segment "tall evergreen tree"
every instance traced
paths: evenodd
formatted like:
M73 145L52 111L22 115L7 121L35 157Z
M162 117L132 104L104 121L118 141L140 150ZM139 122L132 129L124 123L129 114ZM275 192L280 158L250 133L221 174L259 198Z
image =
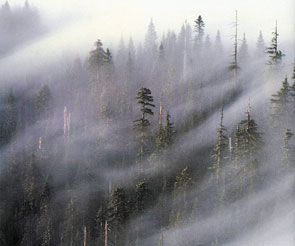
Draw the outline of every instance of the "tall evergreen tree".
M130 212L128 210L128 201L124 189L123 189L119 187L115 187L112 191L108 207L108 220L107 220L110 225L110 230L111 234L113 237L113 245L117 246L120 245L124 245L124 242L123 233L121 235L120 232L123 232L124 226L128 218Z
M17 111L16 100L12 90L10 90L5 103L5 110L3 119L0 120L0 146L3 145L8 144L15 136L17 128Z
M268 53L269 57L268 65L277 65L281 62L282 58L284 55L280 49L279 51L278 44L278 37L279 35L277 25L277 21L276 23L275 30L273 33L272 31L273 37L271 41L271 45L268 47L266 52Z
M248 45L246 40L246 36L244 32L243 37L243 38L239 51L238 50L239 55L239 59L242 64L248 63L247 62L249 58L248 47Z
M262 59L265 57L265 43L263 38L262 31L260 31L259 34L256 44L256 48L255 55L257 58Z
M228 140L226 136L225 135L226 129L223 124L224 117L223 106L222 108L220 122L219 128L217 130L218 135L218 139L214 149L214 153L212 156L212 157L214 161L213 166L209 169L213 169L214 171L214 175L217 182L218 183L219 182L220 174L220 169L224 168L225 162L228 157Z
M156 44L157 38L157 34L155 28L155 26L152 19L151 20L149 24L148 29L148 30L145 37L145 48L147 52L149 55L153 55L156 54L157 50L157 42Z
M95 43L95 49L90 52L90 55L88 61L88 65L90 70L94 76L95 79L98 80L100 75L101 69L105 63L107 60L108 62L108 57L106 52L103 48L103 45L100 39L98 39Z
M138 132L138 137L140 146L139 155L140 160L143 160L142 159L145 154L147 150L146 148L148 143L147 142L147 130L150 124L149 120L147 118L148 115L153 115L152 107L155 107L155 105L151 103L153 102L153 98L149 89L145 88L141 88L137 95L136 99L137 99L139 104L140 104L141 117L133 122L134 122L134 127Z
M214 49L215 51L218 55L218 57L222 57L223 53L223 48L221 38L220 32L218 29L216 36L214 44Z
M166 148L172 144L174 139L173 140L174 136L175 133L173 123L171 123L170 119L171 117L168 111L166 115L165 126L160 125L156 139L158 151L159 149L160 151Z
M188 169L188 167L185 167L176 178L174 183L173 200L173 206L170 220L172 225L177 226L178 226L184 222L184 221L187 217L192 211L192 207L189 207L187 193L194 183L190 173ZM190 205L192 204L191 202Z
M282 127L286 124L282 124L282 120L283 118L288 125L288 123L290 110L290 100L291 92L290 85L289 85L287 77L286 77L282 83L282 87L281 87L280 91L277 92L277 94L273 94L271 99L272 109L272 115L273 125L276 127L282 126Z
M42 246L51 246L53 243L53 225L50 210L51 212L50 208L51 190L48 182L45 183L44 189L41 195L40 202L40 217L38 218L37 233L37 239L38 243Z
M250 104L246 113L246 119L240 122L240 128L238 128L239 132L236 133L239 139L239 145L236 149L237 152L235 154L237 157L236 161L238 161L238 170L240 170L239 174L242 180L244 179L248 185L248 191L254 191L258 185L257 181L259 176L258 169L258 165L260 160L263 143L262 138L262 133L258 131L258 126L255 121L255 120L251 118L250 111Z
M201 15L199 15L197 19L193 22L195 23L194 30L196 33L195 44L197 49L201 48L202 43L204 35L204 32L205 24L203 20Z
M36 103L35 105L36 109L37 117L39 117L42 115L46 117L47 119L49 116L49 115L51 108L51 102L52 98L51 97L51 93L49 87L46 85L42 85L42 86L39 91L36 98Z

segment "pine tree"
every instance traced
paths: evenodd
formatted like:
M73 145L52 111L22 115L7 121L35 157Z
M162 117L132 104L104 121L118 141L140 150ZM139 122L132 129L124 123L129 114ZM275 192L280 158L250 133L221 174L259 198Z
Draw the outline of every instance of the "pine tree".
M197 49L199 49L201 47L204 34L204 30L205 24L203 20L201 15L199 15L197 19L193 22L195 23L194 30L196 33L195 44Z
M4 119L0 124L0 146L5 145L11 142L15 136L17 128L17 113L16 100L12 90L10 90L8 95L7 97L5 114L4 115Z
M52 241L52 237L53 229L52 220L50 212L50 208L51 190L49 185L47 181L46 183L43 192L40 199L41 200L40 209L40 216L38 219L37 231L38 239L37 237L38 243L42 246L50 246L53 244Z
M159 128L158 133L156 137L156 142L157 148L160 152L161 151L166 148L173 144L174 136L175 133L173 123L171 123L170 119L171 117L169 113L170 112L167 112L166 117L165 126L159 125Z
M262 137L262 133L258 131L258 126L255 121L255 120L251 118L250 111L250 104L246 113L246 119L241 121L239 125L240 125L239 131L237 134L239 138L239 145L235 154L237 156L238 164L238 168L239 172L243 179L245 179L249 185L248 191L254 191L257 184L259 174L258 173L258 167L260 155L263 144Z
M39 91L36 98L36 102L35 105L37 117L39 117L42 115L47 118L49 117L49 115L51 108L51 102L52 98L51 97L51 93L49 87L46 85L42 85L42 86Z
M74 202L72 198L70 198L69 202L68 202L64 212L64 216L62 224L61 236L60 241L60 245L65 246L72 246L74 245L75 229L77 221L75 219L75 206Z
M256 45L256 49L255 56L260 59L263 59L265 56L265 43L263 38L262 31L260 31L259 34Z
M255 121L255 120L251 118L250 111L250 105L246 113L246 119L240 122L241 130L241 136L242 140L241 144L242 150L243 151L242 155L246 155L248 159L250 156L250 160L256 159L258 153L261 148L262 144L262 140L261 138L262 134L258 130L258 126Z
M95 49L90 52L90 55L88 61L89 70L91 71L94 76L96 80L100 80L100 73L102 68L106 61L107 63L109 59L107 54L103 48L103 45L100 39L98 39L95 43Z
M112 191L108 207L108 220L107 220L110 225L110 229L111 233L113 236L113 242L115 246L119 245L123 245L124 241L124 238L122 238L122 234L120 234L120 231L122 231L127 220L130 212L128 210L128 201L124 189L123 189L119 187L115 187Z
M273 94L271 99L272 109L272 114L273 124L275 127L282 126L282 119L285 119L288 125L288 115L290 112L291 89L289 85L287 77L286 77L282 83L282 87L281 87L280 91L277 92L277 94Z
M246 36L244 32L242 43L240 47L239 52L238 51L239 55L240 59L239 59L242 64L248 63L247 62L249 58L248 49L248 45L246 40Z
M148 30L145 37L145 47L146 51L148 54L154 56L152 55L156 54L157 48L157 42L156 44L157 38L157 34L155 28L155 26L152 19L151 20L149 24L148 29Z
M209 169L213 169L215 173L214 175L217 182L218 183L219 182L220 174L220 169L223 168L224 168L225 162L228 156L227 150L228 148L228 140L224 133L225 133L226 129L223 125L224 114L223 111L223 106L222 108L220 122L219 128L217 130L218 135L218 139L214 149L214 153L212 156L212 157L214 161L213 166Z
M173 206L170 220L171 220L172 225L177 226L185 220L185 217L190 214L192 208L188 207L188 203L187 194L188 190L192 187L193 183L193 180L190 173L188 169L188 167L185 167L176 178L174 183L173 200Z
M142 212L147 209L152 205L153 199L153 195L151 190L147 181L143 180L136 185L135 200L135 211L138 218L137 224L136 227L136 245L140 245L141 239L142 241L144 237L144 233L145 232L140 229L141 226L144 222Z
M214 49L215 51L218 55L218 57L222 57L223 53L223 48L221 38L220 32L218 29L214 44Z
M136 191L135 204L136 210L138 214L142 212L144 210L148 208L151 204L153 200L153 197L152 192L147 181L143 180L136 185Z
M271 44L268 48L267 46L267 51L266 51L269 56L270 60L269 59L268 65L276 65L280 64L281 60L284 55L281 50L278 49L278 37L279 35L277 25L277 21L276 23L275 30L273 33L272 31L273 37L271 41Z
M152 115L154 114L151 108L151 107L155 107L155 105L151 103L153 102L153 97L151 96L151 92L149 89L145 88L141 88L137 95L136 100L137 98L139 105L140 103L141 118L138 119L134 121L134 127L138 132L138 137L140 145L140 147L139 156L141 161L147 150L147 130L150 124L149 120L147 119L147 115Z
M109 241L105 238L105 228L107 225L107 213L103 207L102 205L101 205L98 210L96 215L95 222L95 227L97 239L97 243L98 241L100 245L103 245L105 241ZM107 229L108 231L108 228Z

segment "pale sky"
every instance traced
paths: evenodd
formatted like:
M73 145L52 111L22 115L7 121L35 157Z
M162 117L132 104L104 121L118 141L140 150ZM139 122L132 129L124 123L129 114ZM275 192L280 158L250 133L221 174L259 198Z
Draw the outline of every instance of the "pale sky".
M294 41L295 31L295 5L294 0L29 0L29 2L40 9L46 16L47 20L71 22L79 37L83 39L96 37L111 43L116 42L123 36L126 40L132 35L135 40L142 39L147 29L147 26L151 18L153 18L159 38L163 32L169 29L175 30L178 33L182 24L186 19L192 25L198 15L202 15L206 25L206 30L211 36L212 41L215 37L216 31L220 29L223 40L230 42L231 35L233 31L232 25L235 17L235 10L239 11L239 36L241 39L244 31L249 42L255 42L258 36L259 30L262 30L266 43L268 43L277 18L281 40ZM9 0L10 5L22 5L25 0ZM1 5L5 0L0 0Z

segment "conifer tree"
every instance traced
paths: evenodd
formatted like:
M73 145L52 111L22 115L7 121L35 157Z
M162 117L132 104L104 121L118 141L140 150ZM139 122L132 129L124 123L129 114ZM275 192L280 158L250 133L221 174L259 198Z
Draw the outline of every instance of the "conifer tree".
M267 51L266 51L269 56L268 66L269 65L276 65L280 64L281 60L284 55L280 49L279 51L278 44L278 37L279 35L277 25L277 21L276 23L275 30L273 33L272 31L273 37L271 41L271 44L268 48L267 46Z
M0 124L0 146L3 145L8 144L14 137L16 133L17 127L17 113L16 100L12 90L10 90L8 95L7 97L5 114L4 115L4 119Z
M248 45L246 40L246 36L244 32L242 43L239 50L239 55L240 59L239 57L240 62L244 64L247 63L247 62L249 58L248 49Z
M51 93L49 87L46 85L42 85L42 86L39 91L36 98L36 104L35 104L37 116L39 117L42 115L44 115L47 119L49 116L49 115L51 107L51 102L52 98L51 97Z
M224 168L226 158L228 157L227 149L228 147L228 140L226 136L225 135L226 128L224 127L223 122L224 117L223 106L222 108L220 122L219 128L217 130L218 135L218 139L214 149L214 153L212 156L212 157L214 161L213 166L209 169L213 169L215 173L214 175L217 182L218 183L219 183L220 173L220 169L223 168Z
M257 180L259 175L258 170L259 159L261 151L263 144L262 137L262 133L258 131L258 126L255 121L255 120L251 118L250 111L250 104L246 113L246 119L241 121L239 125L240 125L239 132L237 133L239 140L239 145L236 149L235 157L237 156L238 165L238 169L241 170L240 175L242 175L242 178L246 180L249 185L248 191L254 191L256 186L258 185Z
M151 20L149 24L148 29L148 30L145 37L145 48L148 54L152 56L156 53L157 49L157 42L156 44L157 38L157 34L155 28L155 26L152 19Z
M262 141L261 136L263 134L258 131L258 126L255 121L255 120L251 118L250 111L250 106L249 106L246 113L246 119L241 121L240 123L241 129L241 143L242 153L241 154L253 160L253 158L255 159L260 150L262 145Z
M127 220L129 215L128 206L128 201L124 189L123 189L119 187L115 187L112 191L108 207L108 220L107 220L110 225L110 231L113 236L113 242L115 246L122 245L124 244L124 239L120 233L120 231L122 231Z
M185 167L176 178L174 183L173 200L173 206L171 216L171 223L175 226L177 226L184 221L186 215L190 214L192 208L188 208L188 201L187 194L188 190L192 187L193 183L193 180L190 173L188 169L188 167Z
M50 205L49 205L51 197L51 190L49 185L47 181L44 187L44 189L41 195L40 202L40 217L38 218L37 233L38 237L37 239L40 245L43 246L50 246L54 243L51 241L53 241L52 237L53 229L52 220L50 212Z
M151 190L147 181L143 180L136 185L135 198L135 210L136 214L138 217L138 221L136 227L136 245L140 245L139 241L143 240L144 235L144 231L140 231L140 227L143 222L143 218L141 214L145 209L149 208L152 204L153 199L153 195Z
M64 212L64 216L62 226L61 236L60 241L60 245L65 246L73 246L74 244L75 231L75 227L77 222L75 219L75 207L74 202L72 198L70 198L69 202L68 202Z
M288 124L288 115L290 112L290 103L291 97L290 99L291 94L291 90L287 77L286 77L282 83L282 87L281 87L280 91L277 92L277 94L273 94L271 99L272 109L272 115L273 123L275 127L282 126L281 121L282 119L286 119Z
M262 31L260 31L259 34L256 45L256 50L255 55L256 57L261 59L265 57L265 43L263 38Z
M145 88L141 88L137 95L136 100L137 98L139 105L140 103L141 118L138 119L134 121L134 127L138 132L138 136L140 147L139 156L141 161L147 150L146 148L147 146L147 130L150 124L149 120L147 118L148 115L153 115L152 107L155 107L155 105L151 103L153 102L153 98L149 89Z
M103 45L100 39L98 39L95 43L95 49L90 52L90 55L88 61L89 68L96 80L97 80L101 79L99 78L102 66L106 63L105 62L109 60L108 56L104 49L103 50Z
M195 44L197 49L199 49L201 47L204 34L204 30L205 24L203 20L201 15L199 15L197 19L193 22L195 23L194 30L196 33Z
M220 32L218 29L214 44L214 49L215 51L218 55L218 57L222 57L223 53L223 48L221 38Z
M166 115L165 126L159 125L159 128L158 133L156 138L156 142L158 150L160 150L160 151L166 148L172 144L173 142L174 135L175 133L173 123L171 123L170 119L171 117L169 113L168 111Z

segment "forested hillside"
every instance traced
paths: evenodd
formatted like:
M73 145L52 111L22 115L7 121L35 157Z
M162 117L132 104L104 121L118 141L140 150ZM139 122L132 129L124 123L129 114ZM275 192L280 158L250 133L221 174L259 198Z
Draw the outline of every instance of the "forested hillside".
M145 39L137 43L130 39L121 39L112 50L103 45L104 36L98 36L88 54L74 54L61 56L54 64L13 77L19 68L12 67L0 76L0 246L72 246L76 245L131 246L169 245L174 246L227 246L294 245L295 97L295 67L293 54L288 54L281 48L279 39L280 27L273 18L272 40L264 40L262 31L257 34L257 42L248 44L247 36L239 25L238 11L233 17L232 38L224 37L221 31L216 30L216 36L209 35L206 30L206 21L198 12L194 23L184 22L179 31L170 30L162 34L157 32L153 19L148 25ZM0 60L5 63L5 57L29 40L40 37L46 29L37 10L28 4L15 10L6 3L0 8ZM30 66L31 61L27 60L25 66Z

